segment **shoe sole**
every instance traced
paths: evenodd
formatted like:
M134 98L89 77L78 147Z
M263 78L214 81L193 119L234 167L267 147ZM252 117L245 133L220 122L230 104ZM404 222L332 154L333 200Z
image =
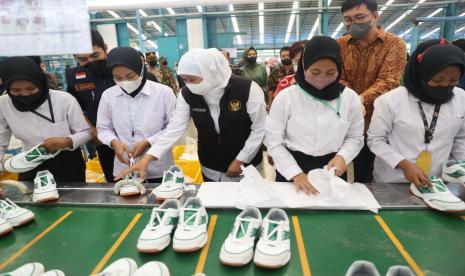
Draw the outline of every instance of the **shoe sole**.
M171 241L170 239L167 243L162 245L157 248L141 248L137 247L138 252L143 253L149 253L147 254L154 253L158 253L164 250L170 245Z
M132 192L128 193L123 193L125 194L121 193L119 194L124 197L131 196L140 195L140 192Z
M34 203L41 203L45 202L54 201L58 199L59 199L59 195L55 195L57 196L52 196L44 198L37 200L33 200Z
M290 259L290 254L289 256L285 262L283 263L285 264L275 265L269 265L258 262L254 260L254 263L257 267L267 269L278 269L282 267L283 267L289 263Z
M220 261L223 265L235 267L241 267L246 265L250 263L251 260L247 261L249 262L243 263L238 263L228 262L222 261L220 258Z
M183 191L178 197L160 197L156 195L155 198L155 202L160 201L162 201L170 199L178 199L182 197L184 193Z
M31 217L25 220L20 221L18 224L14 224L10 222L10 224L14 227L19 227L24 225L27 224L35 219L35 217L34 213Z
M6 229L1 232L0 231L0 236L2 236L6 235L10 233L14 230L13 226L10 227Z
M461 212L465 211L465 209L461 210L447 210L442 207L437 206L426 201L420 196L415 193L410 189L410 193L414 196L417 197L423 201L426 205L432 209L437 210L442 212L453 213Z
M190 249L177 249L173 247L173 249L175 252L182 253L189 253L197 251L203 248L206 245L203 245L203 246Z

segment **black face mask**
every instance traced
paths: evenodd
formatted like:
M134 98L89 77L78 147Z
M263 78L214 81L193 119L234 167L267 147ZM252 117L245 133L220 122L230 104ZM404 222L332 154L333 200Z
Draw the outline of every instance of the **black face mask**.
M158 64L158 61L156 60L150 60L152 61L148 61L149 66L154 67Z
M288 66L292 64L292 60L289 58L285 58L281 60L281 62L284 66Z
M105 73L107 66L107 60L105 59L103 60L97 60L87 63L84 67L90 71L94 76L103 76Z
M440 87L433 87L426 84L423 85L423 90L425 94L429 96L431 99L435 101L435 104L443 104L449 102L452 98L454 94L453 91L454 86Z
M251 57L247 57L247 59L248 63L256 63L257 57L255 56Z
M38 93L32 95L24 96L16 96L9 94L9 95L12 100L12 102L16 109L20 111L31 111L36 109L38 101L39 101L43 102L41 94L39 90Z
M167 61L161 61L160 64L166 66L168 64Z

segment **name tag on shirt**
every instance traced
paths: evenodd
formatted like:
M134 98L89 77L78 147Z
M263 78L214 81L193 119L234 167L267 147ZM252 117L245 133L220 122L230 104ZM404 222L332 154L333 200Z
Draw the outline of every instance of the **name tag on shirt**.
M192 108L191 111L194 112L205 112L208 110L204 108Z
M87 82L89 83L76 84L75 87L75 91L78 92L90 90L94 90L96 88L94 83L92 82Z

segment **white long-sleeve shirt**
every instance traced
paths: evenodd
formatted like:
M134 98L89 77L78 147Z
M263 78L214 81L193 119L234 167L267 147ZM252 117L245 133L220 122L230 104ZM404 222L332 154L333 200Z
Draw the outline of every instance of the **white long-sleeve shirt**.
M120 87L116 85L108 89L103 94L99 106L97 120L97 126L98 138L104 144L110 146L112 140L117 139L131 149L136 142L146 140L152 145L156 142L157 138L163 133L175 108L176 98L171 88L164 85L147 80L142 90L133 98L122 91ZM173 157L171 151L166 151L157 161L151 162L147 170L147 178L158 178L163 176L163 172L168 169L173 162ZM114 175L119 174L117 173L128 166L121 162L115 157L114 168Z
M91 139L91 129L87 122L79 105L75 98L67 93L62 91L50 90L50 96L55 122L55 124L31 112L20 112L14 106L10 97L6 94L0 97L0 162L3 158L3 152L7 149L12 134L17 138L22 141L24 152L50 138L55 137L69 137L73 143L73 151ZM48 100L38 107L35 111L51 119L51 117Z
M363 146L363 137L364 123L359 96L353 90L346 88L340 96L340 117L336 112L338 99L328 102L334 109L329 107L307 93L298 86L294 85L282 91L273 102L266 124L266 132L265 143L278 171L287 179L291 180L297 175L303 172L289 151L298 151L311 156L323 156L334 152L343 157L347 165L356 157Z
M424 136L425 130L418 103L420 100L408 92L405 87L399 87L376 99L374 104L375 108L368 133L368 146L376 156L374 164L374 181L382 183L407 182L401 170L394 168L404 159L414 163L421 152L427 150L432 153L432 162L429 175L440 176L442 172L442 163L448 160L451 154L457 159L465 160L465 92L459 88L454 88L454 98L449 102L441 106L432 141L427 146L424 142ZM429 126L433 117L434 105L421 102Z
M253 81L250 90L249 98L246 104L247 111L252 122L251 128L251 132L243 148L238 154L236 159L245 163L250 163L258 152L262 144L265 131L266 107L262 89ZM176 108L164 134L160 136L147 153L157 158L170 149L174 144L185 132L191 119L190 108L181 93L177 98ZM215 129L219 134L219 125L218 120L220 113L219 101L207 101L208 106L215 125ZM209 178L216 181L224 180L232 180L225 177L223 173L208 168L202 167L203 173Z

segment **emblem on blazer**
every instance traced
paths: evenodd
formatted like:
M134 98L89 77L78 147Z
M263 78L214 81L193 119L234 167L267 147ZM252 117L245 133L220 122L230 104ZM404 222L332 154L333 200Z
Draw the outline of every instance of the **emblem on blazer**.
M96 89L95 84L92 82L87 82L89 83L76 84L75 87L76 92L80 92L83 91Z
M238 100L231 100L228 105L229 110L232 111L236 112L240 110L241 108L241 102Z

